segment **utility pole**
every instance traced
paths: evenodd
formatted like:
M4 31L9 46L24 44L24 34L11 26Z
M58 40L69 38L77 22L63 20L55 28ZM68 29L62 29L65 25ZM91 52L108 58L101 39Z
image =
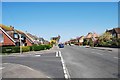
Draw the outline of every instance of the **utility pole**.
M21 34L19 34L20 46L20 54L22 54L22 50L21 39Z

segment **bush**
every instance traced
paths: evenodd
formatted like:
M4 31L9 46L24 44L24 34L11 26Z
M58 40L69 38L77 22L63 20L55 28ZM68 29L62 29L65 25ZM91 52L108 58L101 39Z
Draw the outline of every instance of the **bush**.
M22 48L22 52L35 51L37 51L49 49L53 46L49 45L34 45L32 46L23 46ZM10 47L2 47L2 51L3 55L5 53L9 54L12 53L19 53L20 51L20 47L16 46L12 46Z
M13 47L2 47L2 53L9 53L7 54L12 53L19 53L20 51L20 47L16 46L11 46ZM23 46L22 48L22 52L26 52L30 51L30 47L28 46Z
M53 46L49 45L44 45L45 47L45 49L49 49Z
M94 47L94 43L91 38L88 43L89 46Z
M36 51L44 50L44 47L41 45L37 46L33 46L35 52Z
M17 47L2 47L2 53L15 53L20 52L20 47L16 46Z
M84 47L86 45L88 45L88 41L85 39L84 39L83 43Z
M120 38L114 38L112 42L111 43L111 47L119 47L120 49Z
M22 48L22 52L26 52L30 51L30 47L28 46L23 46Z
M29 46L30 50L30 51L34 51L34 46Z
M32 46L30 47L30 51L37 51L49 49L53 46L50 45L40 45L36 46Z

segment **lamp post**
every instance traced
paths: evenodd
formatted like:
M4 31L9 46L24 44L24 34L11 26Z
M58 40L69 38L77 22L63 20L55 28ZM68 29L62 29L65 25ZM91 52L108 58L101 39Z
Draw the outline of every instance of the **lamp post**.
M19 34L20 46L20 54L22 54L22 50L21 41L21 34Z

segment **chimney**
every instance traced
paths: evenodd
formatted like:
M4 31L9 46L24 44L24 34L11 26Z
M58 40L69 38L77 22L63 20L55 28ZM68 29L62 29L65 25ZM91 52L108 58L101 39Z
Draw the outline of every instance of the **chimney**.
M14 29L14 27L10 25L10 28Z

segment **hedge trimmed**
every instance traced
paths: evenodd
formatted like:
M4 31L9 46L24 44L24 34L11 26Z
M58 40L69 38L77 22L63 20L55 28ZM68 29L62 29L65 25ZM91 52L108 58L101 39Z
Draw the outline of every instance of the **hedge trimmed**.
M18 46L14 47L2 47L2 53L15 53L20 52L20 47L16 47Z
M30 51L30 47L28 46L23 46L22 48L22 52L26 52Z
M40 46L33 46L34 49L32 50L37 51L44 50L44 46L38 45Z
M45 45L46 49L49 49L53 47L50 45Z
M52 46L50 45L33 45L35 46L30 46L30 51L37 51L44 50L52 48Z
M23 46L22 48L22 52L35 51L37 51L49 49L53 46L49 45L34 45L32 46ZM10 47L2 47L2 51L3 55L5 53L11 54L9 53L19 53L20 51L20 47L16 46L12 47L14 46Z

